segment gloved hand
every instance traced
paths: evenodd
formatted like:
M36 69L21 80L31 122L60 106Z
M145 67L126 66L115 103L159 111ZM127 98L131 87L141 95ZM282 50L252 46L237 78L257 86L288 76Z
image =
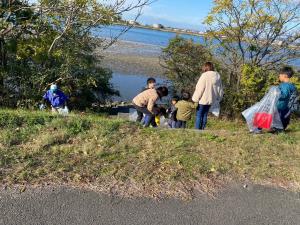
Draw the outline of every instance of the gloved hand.
M39 107L40 110L45 110L46 108L47 107L43 104L42 103Z

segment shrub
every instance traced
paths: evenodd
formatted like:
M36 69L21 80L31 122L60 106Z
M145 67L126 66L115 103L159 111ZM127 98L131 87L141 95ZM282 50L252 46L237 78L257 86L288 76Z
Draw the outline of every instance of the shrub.
M187 40L178 36L173 39L171 39L169 45L165 48L163 50L161 57L161 62L162 66L166 68L166 77L172 81L176 89L181 90L181 89L194 90L197 82L202 72L202 67L205 62L210 61L214 62L216 64L216 68L220 71L220 67L216 61L208 48L203 45L193 42L193 40Z

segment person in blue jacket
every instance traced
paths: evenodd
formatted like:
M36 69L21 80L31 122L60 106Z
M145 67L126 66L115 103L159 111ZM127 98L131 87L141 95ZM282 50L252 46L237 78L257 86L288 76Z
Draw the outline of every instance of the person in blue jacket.
M295 85L290 82L290 78L292 78L294 73L292 68L290 67L283 67L280 72L279 77L280 82L281 82L279 86L280 92L281 92L280 97L277 103L277 107L283 126L284 130L286 129L290 122L290 115L289 111L290 111L289 105L290 99L293 94L297 92L297 87L296 89Z
M68 97L60 90L56 84L52 84L49 90L44 94L43 98L44 102L40 107L40 109L45 109L45 106L46 102L50 103L52 108L52 112L56 113L60 111L58 110L65 108L67 103Z

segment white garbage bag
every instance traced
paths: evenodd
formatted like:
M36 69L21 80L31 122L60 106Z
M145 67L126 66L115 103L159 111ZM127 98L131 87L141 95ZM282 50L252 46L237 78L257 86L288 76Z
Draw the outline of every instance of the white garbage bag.
M270 129L272 128L283 129L283 127L277 108L277 103L280 96L280 90L278 86L272 86L267 93L260 102L257 103L243 112L242 113L247 122L249 129L251 132L258 128L263 129Z
M63 116L68 116L69 112L69 110L67 106L63 107L65 108L60 108L58 109L58 113Z

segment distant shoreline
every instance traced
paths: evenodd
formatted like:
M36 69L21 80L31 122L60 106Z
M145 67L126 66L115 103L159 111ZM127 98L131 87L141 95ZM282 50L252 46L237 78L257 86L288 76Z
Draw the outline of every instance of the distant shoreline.
M193 35L191 36L205 37L205 35L204 33L202 34L194 32L191 32L183 31L179 29L175 31L175 30L164 28L156 28L149 26L140 25L134 24L128 24L130 25L121 23L116 23L114 25L128 26L129 27L140 28L145 29L158 31L167 32L178 34Z
M165 32L177 34L191 35L192 36L203 37L203 39L206 35L207 34L203 32L203 33L199 31L200 32L195 32L191 31L191 32L186 31L182 31L185 29L175 28L171 29L165 28L157 28L150 26L141 25L135 24L130 24L118 23L113 24L115 25L126 26L130 27L139 28L150 30ZM290 48L300 50L300 46L295 45L291 45ZM279 41L275 43L272 44L275 46L280 46L281 44L281 42ZM222 35L221 39L226 39L225 35L224 38ZM264 43L264 40L261 40L261 43ZM174 30L174 29L178 29L179 30ZM246 41L245 39L244 41Z

